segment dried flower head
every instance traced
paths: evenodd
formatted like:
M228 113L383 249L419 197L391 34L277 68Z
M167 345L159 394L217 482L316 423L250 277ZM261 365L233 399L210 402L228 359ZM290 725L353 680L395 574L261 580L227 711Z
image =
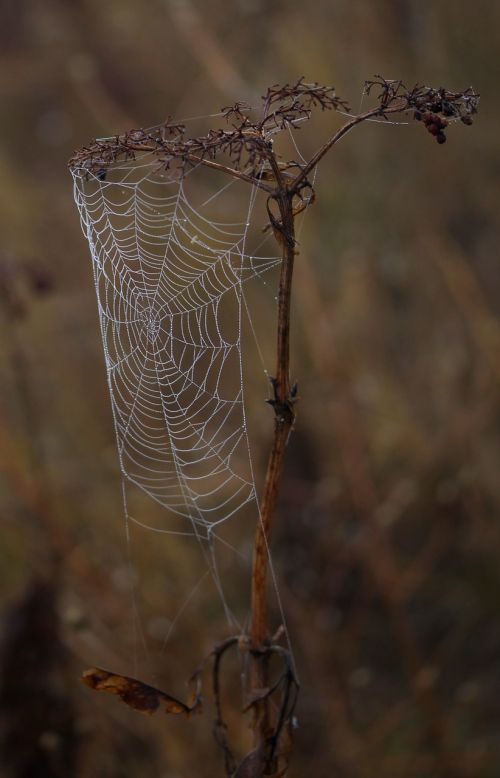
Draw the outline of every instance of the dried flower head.
M134 129L107 139L94 140L91 144L75 152L69 163L70 168L82 170L105 181L107 168L117 162L123 163L133 159L142 152L152 153L164 168L169 169L175 161L181 175L188 168L201 163L210 164L220 157L229 163L223 169L255 183L267 191L273 191L261 178L262 170L270 165L273 137L284 130L296 130L309 119L315 109L349 111L348 104L336 95L335 87L306 82L303 77L294 83L270 86L262 99L262 110L259 117L255 119L253 109L242 101L222 108L221 114L226 126L210 129L207 134L192 138L186 137L186 126L169 118L166 122L152 129ZM377 105L367 113L355 118L355 123L374 116L388 117L392 113L412 113L441 144L445 139L444 130L449 120L460 120L468 126L477 110L479 97L471 87L462 92L453 92L442 87L434 88L416 85L409 90L401 80L389 80L377 75L365 82L365 93L375 98ZM301 162L294 160L283 164L282 169L301 168Z

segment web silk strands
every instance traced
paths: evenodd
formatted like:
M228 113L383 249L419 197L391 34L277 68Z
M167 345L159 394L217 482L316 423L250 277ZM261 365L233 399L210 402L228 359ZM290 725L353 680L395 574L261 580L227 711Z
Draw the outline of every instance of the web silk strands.
M250 316L242 290L247 281L260 278L282 260L276 256L263 256L247 249L249 227L257 190L252 190L245 220L238 223L217 223L207 218L193 206L184 181L158 168L158 162L145 156L133 163L113 167L105 176L74 170L74 196L91 255L106 368L124 491L124 506L127 522L151 531L197 539L202 545L204 557L222 601L228 622L240 627L227 602L217 568L214 542L229 545L219 534L219 528L239 516L245 506L254 504L257 516L258 502L246 424L243 388L242 311ZM127 504L127 486L137 488L163 510L160 526L141 519Z

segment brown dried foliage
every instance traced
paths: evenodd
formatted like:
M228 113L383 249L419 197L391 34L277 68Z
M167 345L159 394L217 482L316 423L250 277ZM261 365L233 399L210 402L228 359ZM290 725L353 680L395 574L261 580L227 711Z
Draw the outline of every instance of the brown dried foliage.
M81 680L84 684L97 691L105 691L119 696L122 701L137 711L150 715L161 709L166 713L175 714L182 714L188 717L194 712L201 710L201 697L197 692L191 705L186 704L174 697L160 690L134 678L118 674L99 668L94 667L83 672Z
M263 106L260 118L252 119L252 109L243 101L221 108L221 115L230 126L210 129L207 134L193 138L186 137L186 126L169 118L166 122L151 129L134 129L108 139L98 139L74 153L69 162L70 169L81 169L104 180L108 166L118 162L125 162L135 159L138 153L149 152L157 157L162 167L169 169L174 161L180 164L181 170L208 160L213 161L221 155L227 157L233 170L242 172L265 189L261 182L261 168L273 157L272 136L286 129L298 129L303 121L309 120L314 109L349 111L348 103L337 96L335 88L314 83L309 84L301 77L296 83L270 86L262 98ZM476 111L479 97L471 87L462 92L453 92L441 87L435 88L416 85L409 90L402 81L387 80L380 75L365 82L365 94L375 94L376 105L370 116L386 117L391 113L412 111L418 120L427 112L443 120L458 119L469 125ZM302 167L295 159L281 166L282 171ZM442 122L439 126L438 142L443 137L442 130L446 124Z

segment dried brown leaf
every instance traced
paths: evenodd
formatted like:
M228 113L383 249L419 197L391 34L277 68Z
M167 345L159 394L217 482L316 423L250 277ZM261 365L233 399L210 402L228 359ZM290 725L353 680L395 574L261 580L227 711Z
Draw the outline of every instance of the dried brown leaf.
M131 707L143 713L150 715L160 708L166 713L177 714L183 714L188 717L196 710L201 709L201 696L197 695L192 705L189 706L168 694L136 679L127 676L116 674L100 668L93 667L83 673L81 679L84 684L97 691L106 691L119 696L121 700Z

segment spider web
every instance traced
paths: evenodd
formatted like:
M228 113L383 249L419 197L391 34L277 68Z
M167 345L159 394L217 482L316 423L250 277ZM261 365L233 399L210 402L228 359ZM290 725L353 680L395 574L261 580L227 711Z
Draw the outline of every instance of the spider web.
M208 219L192 203L186 178L160 170L156 161L143 157L140 161L109 169L105 175L73 170L75 199L91 254L110 397L113 413L127 520L145 529L194 537L202 543L206 563L214 579L229 620L234 621L222 589L213 548L214 539L225 543L220 528L243 514L244 506L253 506L253 523L259 515L246 421L243 374L242 315L249 310L242 286L279 264L280 258L247 251L250 219L257 193L252 190L243 222L227 224ZM143 517L144 502L129 500L131 486L163 510L148 520Z

